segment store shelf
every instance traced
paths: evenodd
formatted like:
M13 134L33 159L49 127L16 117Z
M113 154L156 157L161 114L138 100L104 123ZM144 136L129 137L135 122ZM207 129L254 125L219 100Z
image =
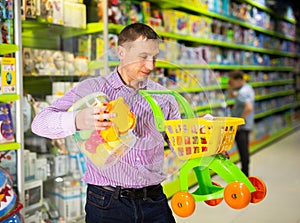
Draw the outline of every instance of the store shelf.
M287 91L283 91L269 94L256 96L255 99L255 101L258 101L272 98L285 96L294 94L295 92L295 90L285 90Z
M193 109L197 112L205 110L211 110L215 108L220 108L230 106L234 104L234 100L232 99L228 100L226 100L226 104L220 103L216 103L202 106L198 106ZM294 94L296 92L293 90L288 90L286 91L285 91L269 94L255 97L255 101L257 101L274 98L290 95ZM278 112L275 108L274 110L270 110L267 112L256 116L259 118L259 116L267 116L267 114L272 114L276 112ZM282 108L284 110L288 108ZM289 105L285 105L288 107L289 107Z
M292 84L294 83L294 79L288 79L286 80L280 80L272 81L256 82L252 82L248 83L253 87L256 87L271 86L279 85Z
M206 69L225 70L241 70L260 71L292 71L294 67L284 66L267 66L247 65L229 65L209 64L176 64L168 62L161 61L157 61L157 67L165 68L169 68L176 69L174 68L191 69Z
M0 44L0 55L3 55L13 53L19 50L19 47L17 45L13 44Z
M238 70L259 71L291 71L295 68L288 66L269 66L247 65L230 65L208 64L179 64L173 63L166 61L161 60L157 60L156 67L170 69L204 69L225 70ZM103 61L91 61L89 64L89 68L90 70L99 69L103 68L104 64ZM115 66L119 63L117 61L115 62L109 62L109 67Z
M201 8L195 6L191 4L188 4L181 2L169 0L161 0L160 2L160 6L161 8L170 9L176 9L184 11L191 12L194 14L198 14L203 15L214 18L229 22L235 24L263 33L269 35L283 39L289 40L292 41L296 41L296 38L282 34L281 33L270 30L254 25L251 24L246 21L241 20L238 18L233 18L222 15L217 13L211 12ZM151 0L151 2L155 2L157 1Z
M285 16L280 15L275 12L267 7L260 4L252 0L240 0L240 2L244 2L257 8L261 10L266 12L272 16L278 19L284 20L293 24L296 24L296 21L293 19L291 19Z
M266 135L263 140L256 143L254 141L250 147L250 153L256 152L256 151L277 140L281 137L289 133L295 129L296 128L292 126L288 126L280 130L275 133L269 134L271 135Z
M61 48L62 40L89 34L102 34L105 26L101 23L88 23L86 29L79 29L50 24L48 23L28 20L23 22L22 28L24 30L22 34L23 46L44 49L57 49ZM263 28L238 19L225 16L212 12L197 8L192 5L188 5L179 1L163 0L159 1L155 0L149 0L152 2L156 2L160 7L189 12L198 15L204 15L244 27L278 38L286 40L295 41L295 37L286 36L280 33ZM200 45L210 45L224 48L240 50L285 57L294 58L298 57L297 54L288 52L227 42L164 32L157 32L162 37L166 37L181 42L185 42L193 46ZM268 66L246 65L208 64L179 64L163 61L157 61L157 67L175 69L200 69L223 70L227 71L232 70L254 71L289 72L293 71L294 67L288 66ZM33 97L35 93L43 96L52 93L52 82L57 81L76 81L80 80L81 76L66 75L62 76L58 75L42 75L38 76L23 76L23 89L29 90ZM268 135L261 141L254 144L250 149L251 153L261 148L287 133L294 128L288 127L277 132L276 134ZM181 87L179 93L195 93L209 91L215 91L227 89L227 85L216 85L194 88L187 88ZM277 113L287 111L296 107L293 103L274 109L254 115L256 119L267 117ZM249 83L254 87L264 87L291 84L295 83L293 79L284 80L257 82ZM218 103L196 107L195 111L199 112L204 111L211 111L215 108L226 107L234 104L234 100L224 100L224 103ZM169 198L179 190L179 178L169 183L164 183L164 190ZM293 90L279 92L255 97L256 101L275 98L295 94ZM93 61L89 62L89 69L91 70L104 68L104 60L99 61ZM109 24L107 32L117 34L125 27L121 25ZM0 150L15 149L19 149L21 144L15 143L0 145ZM14 95L6 96L0 95L0 101L8 102L18 100L20 96ZM190 174L188 183L191 186L197 182L195 174ZM238 161L238 155L234 153L231 158L234 162ZM261 6L255 6L269 13L273 13L268 9ZM119 61L109 62L110 67L118 65ZM276 15L276 18L287 19ZM244 0L249 4L250 0Z
M274 55L292 57L298 56L294 53L287 52L273 49L270 49L253 46L250 46L242 44L237 44L224 41L215 40L189 36L180 34L164 32L158 32L158 34L162 37L167 37L173 39L186 41L196 43L208 45L212 45L229 48L233 49L237 49L250 51L254 52L263 53Z
M180 90L177 91L180 93L194 93L210 91L218 90L222 90L227 88L227 86L223 85L213 85L211 86L207 86L195 88L190 88L180 87Z
M6 103L9 102L15 101L20 99L20 96L16 94L3 94L1 95L0 96L0 102Z
M20 147L20 143L13 142L15 143L10 143L0 144L0 151L13 150L15 150L20 149L21 145Z
M255 119L258 119L266 117L276 113L284 111L290 109L294 108L294 104L289 104L282 106L278 108L272 109L265 112L262 112L254 115Z

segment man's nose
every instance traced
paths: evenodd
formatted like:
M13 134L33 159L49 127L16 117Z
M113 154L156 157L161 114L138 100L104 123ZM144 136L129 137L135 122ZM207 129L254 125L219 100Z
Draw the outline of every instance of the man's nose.
M145 65L148 70L153 70L155 66L155 60L151 59L147 60Z

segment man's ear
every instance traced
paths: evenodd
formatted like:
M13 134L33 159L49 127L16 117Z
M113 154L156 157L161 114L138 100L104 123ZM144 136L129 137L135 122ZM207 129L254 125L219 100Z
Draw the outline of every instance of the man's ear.
M122 46L118 46L118 55L119 59L123 59L126 53L126 49Z

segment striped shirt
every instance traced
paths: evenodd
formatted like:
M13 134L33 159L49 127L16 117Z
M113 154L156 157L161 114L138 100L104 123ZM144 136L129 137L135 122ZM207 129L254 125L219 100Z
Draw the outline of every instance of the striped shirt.
M113 100L119 97L123 97L125 102L130 106L131 110L136 116L136 125L133 134L137 137L137 141L131 150L125 155L114 165L105 169L98 169L91 161L87 160L86 165L86 171L83 177L84 182L96 185L105 185L120 186L128 188L139 188L157 184L162 182L166 177L163 171L164 151L164 141L165 135L156 130L153 113L147 101L138 93L136 89L126 86L115 69L111 74L87 79L81 82L63 96L54 102L53 104L39 112L33 121L32 126L32 131L38 135L49 138L61 138L69 136L76 132L75 121L75 112L66 111L79 99L89 94L96 92L102 92L107 95L109 100ZM178 109L178 105L173 96L167 95L159 95L152 95L161 108L165 119L179 119L180 115ZM140 89L157 90L165 90L165 88L150 80L141 83Z

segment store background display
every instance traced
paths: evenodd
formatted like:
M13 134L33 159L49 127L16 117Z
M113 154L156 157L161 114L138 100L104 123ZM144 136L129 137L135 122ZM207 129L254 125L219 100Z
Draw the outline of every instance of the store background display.
M127 24L138 21L151 25L164 40L161 44L161 52L156 69L151 78L171 89L176 89L188 100L198 115L208 113L218 116L230 116L229 108L233 102L226 99L227 72L234 69L243 70L247 75L248 82L253 86L256 93L255 129L251 136L251 153L291 131L300 123L300 93L299 32L299 20L300 16L299 3L291 0L281 1L252 1L248 0L230 1L213 0L209 1L185 1L175 2L167 0L159 1L108 1L108 11L109 51L104 53L102 1L95 0L73 1L54 1L62 6L52 11L42 10L32 1L21 1L22 23L22 33L15 33L22 36L23 53L22 60L24 71L15 70L17 75L23 74L23 85L24 93L29 93L35 100L27 100L25 120L30 120L29 116L62 95L79 81L92 75L103 74L103 58L108 57L110 69L114 67L118 60L114 54L119 31ZM18 184L20 192L32 185L39 185L44 192L37 206L25 205L26 219L37 221L42 218L56 220L76 220L81 223L84 214L85 186L80 184L80 177L84 170L84 157L78 151L75 144L69 138L52 141L33 135L27 127L23 128L18 120L13 120L15 134L24 131L24 142L16 138L11 142L0 144L1 155L12 157L3 161L1 165L8 169L17 181L17 176L24 176L24 184ZM174 163L180 164L166 146L166 169L168 178L163 187L170 198L179 189L177 174L178 168L174 168ZM11 54L17 50L11 34L18 31L9 28L9 39L6 33L7 18L1 25L5 39L11 41L3 47L1 43L0 50L12 58L18 54ZM1 104L20 99L19 91L8 95L0 95ZM16 164L20 158L18 149L24 147L22 153L25 173L21 174L17 171ZM232 161L238 161L238 155L235 148L230 151ZM53 0L42 1L41 7L47 7L43 3L54 4ZM195 183L194 176L190 176L190 186ZM10 18L16 17L9 6ZM12 51L7 51L7 46L11 46ZM17 59L16 69L19 63Z

